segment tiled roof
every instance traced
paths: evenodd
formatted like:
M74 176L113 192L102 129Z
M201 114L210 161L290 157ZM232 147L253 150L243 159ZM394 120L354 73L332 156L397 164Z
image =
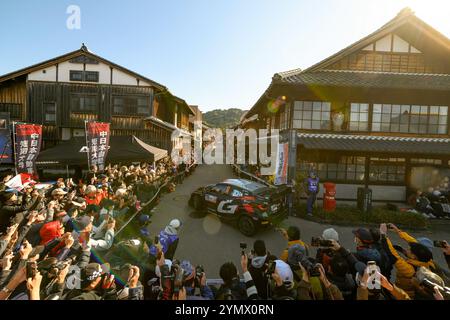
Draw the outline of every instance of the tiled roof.
M274 76L274 82L298 85L312 85L329 86L352 87L381 88L416 89L450 90L450 75L444 74L426 74L404 73L385 73L379 72L357 71L324 70L313 72L294 72L278 74Z
M156 117L152 116L145 118L145 120L149 121L165 129L170 132L176 131L177 132L182 135L187 136L191 136L193 135L189 132L180 128L179 128L172 124L164 121Z
M345 151L375 152L392 153L396 153L434 155L450 155L450 139L444 138L430 138L408 137L374 136L353 135L333 134L318 134L298 133L298 143L302 145L307 149Z

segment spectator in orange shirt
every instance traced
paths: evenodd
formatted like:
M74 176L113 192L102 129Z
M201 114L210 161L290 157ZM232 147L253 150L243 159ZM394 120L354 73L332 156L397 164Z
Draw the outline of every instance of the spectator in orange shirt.
M100 204L104 197L104 195L101 189L99 191L95 186L91 185L88 185L90 186L87 186L85 194L86 194L85 199L87 204L90 205L100 205Z

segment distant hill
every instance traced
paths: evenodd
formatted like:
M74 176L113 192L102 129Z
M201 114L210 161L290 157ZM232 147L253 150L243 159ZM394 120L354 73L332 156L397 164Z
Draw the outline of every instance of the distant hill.
M235 108L231 108L224 110L218 109L210 111L203 113L203 121L212 127L219 128L223 129L232 127L238 124L242 115L247 111Z

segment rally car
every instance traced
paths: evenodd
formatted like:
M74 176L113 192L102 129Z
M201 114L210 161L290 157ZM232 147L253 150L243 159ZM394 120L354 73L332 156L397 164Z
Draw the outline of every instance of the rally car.
M220 183L200 188L193 192L188 204L197 210L206 210L211 213L215 214L225 221L236 222L241 233L247 236L253 236L259 228L271 226L276 221L283 218L286 213L284 202L284 191L274 187L270 187L260 183L244 179L229 179Z

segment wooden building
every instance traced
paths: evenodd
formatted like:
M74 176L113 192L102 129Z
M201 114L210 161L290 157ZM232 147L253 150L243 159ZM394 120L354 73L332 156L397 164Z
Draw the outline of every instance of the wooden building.
M275 74L269 87L247 114L246 119L257 116L257 128L280 128L282 139L290 142L290 156L289 171L290 179L300 172L305 174L312 168L316 169L322 181L337 182L337 199L355 200L358 187L365 186L372 188L374 201L405 201L409 194L417 189L448 188L450 153L449 107L450 103L450 40L417 17L410 9L406 8L393 19L373 33L326 59L304 70L297 69Z
M180 128L189 128L189 115L193 113L185 101L172 95L165 86L96 55L91 52L83 45L80 49L58 57L5 75L0 76L0 112L9 112L11 120L43 124L44 148L50 147L59 141L85 135L84 130L85 120L93 120L111 123L112 136L126 136L133 135L157 147L170 151L172 147L171 137L171 129L155 125L148 121L148 117L154 117Z

